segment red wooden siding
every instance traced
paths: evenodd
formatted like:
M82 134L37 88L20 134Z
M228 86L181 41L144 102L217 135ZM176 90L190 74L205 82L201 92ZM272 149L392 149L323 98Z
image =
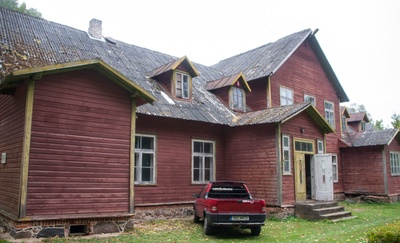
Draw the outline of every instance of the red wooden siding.
M26 92L26 85L22 85L17 88L15 93L13 96L9 95L0 95L0 154L4 152L7 154L7 164L0 164L0 189L2 193L0 196L0 209L10 213L13 216L18 217L19 194L20 188L20 178L23 140L25 116Z
M342 150L343 168L343 184L345 193L365 193L379 195L384 195L385 192L384 187L384 176L383 169L382 146L369 146L371 147L355 148L347 148Z
M398 194L400 194L400 176L398 175L391 175L390 158L390 152L400 152L400 142L399 142L396 137L389 145L386 149L386 167L387 175L388 193L389 195Z
M266 78L262 78L260 79L254 80L248 83L250 87L251 91L252 92L248 92L246 96L246 103L251 109L255 110L259 110L266 109L267 107L267 98L268 100L267 93L267 87L268 79Z
M294 139L303 139L312 140L314 143L314 153L318 153L317 148L317 141L318 139L323 141L323 133L319 127L306 112L304 112L282 124L281 131L283 135L290 135L291 157L291 175L282 175L282 189L283 193L282 198L282 205L293 205L295 202L295 185L294 178L295 174L294 165L294 147L293 143ZM303 127L304 129L304 133L300 132Z
M236 127L229 129L226 135L226 154L225 177L222 179L232 180L245 181L249 187L254 197L262 198L266 200L267 204L272 205L277 205L278 201L277 194L277 177L275 125L255 125L251 126Z
M83 70L61 74L46 76L35 84L34 109L33 115L27 202L27 216L79 214L123 213L129 212L129 165L131 102L130 95L113 83L91 70Z
M229 99L230 99L229 95L229 91L231 87L232 86L227 86L218 89L212 90L209 91L216 95L219 100L228 107L229 107Z
M192 161L191 154L192 139L198 139L214 141L216 146L216 179L222 179L225 172L223 130L223 126L190 121L164 118L138 114L136 134L147 134L156 136L156 166L157 170L156 179L156 185L147 186L145 185L135 185L135 206L158 204L168 204L172 203L194 201L193 194L199 192L204 185L191 184L191 165Z

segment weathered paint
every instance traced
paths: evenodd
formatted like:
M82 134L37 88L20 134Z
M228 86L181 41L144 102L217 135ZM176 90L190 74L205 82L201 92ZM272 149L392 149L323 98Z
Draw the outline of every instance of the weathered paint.
M23 142L23 146L21 166L21 179L20 204L19 209L20 207L19 217L23 219L26 215L28 182L29 165L30 153L31 138L32 122L33 112L34 94L35 82L33 79L29 79L28 81L26 98L25 115L24 135Z
M129 192L130 190L129 197L129 211L130 213L134 213L134 175L135 155L135 141L136 121L136 103L134 98L132 99L131 108L131 113L130 140L130 166L129 171L130 169L129 188Z

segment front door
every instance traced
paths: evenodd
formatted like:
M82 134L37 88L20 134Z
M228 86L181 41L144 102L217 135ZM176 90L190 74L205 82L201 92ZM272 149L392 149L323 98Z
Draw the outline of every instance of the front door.
M295 153L295 189L296 201L305 201L306 199L306 177L305 154L301 153Z
M332 163L331 154L314 154L314 169L315 191L315 199L323 201L333 201L333 184Z

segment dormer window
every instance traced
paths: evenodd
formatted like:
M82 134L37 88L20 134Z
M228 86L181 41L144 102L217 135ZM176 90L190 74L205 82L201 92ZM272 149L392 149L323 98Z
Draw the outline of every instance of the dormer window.
M245 101L245 94L244 90L238 87L232 86L231 89L231 101L230 103L231 109L236 110L245 111L245 106L246 108Z
M186 74L185 74L178 72L176 74L176 97L185 99L189 99L190 85L190 80L189 82L190 77Z

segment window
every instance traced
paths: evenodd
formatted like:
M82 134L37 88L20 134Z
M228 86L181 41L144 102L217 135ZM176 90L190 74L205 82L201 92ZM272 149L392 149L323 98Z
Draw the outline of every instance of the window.
M361 121L361 131L365 131L366 127L366 123L363 121Z
M315 106L316 106L316 100L314 96L306 95L304 95L304 102L306 103L310 103Z
M209 141L197 140L193 140L192 143L192 183L206 183L210 181L214 180L214 164L215 158L214 147L214 142Z
M324 152L324 144L322 140L317 140L318 152L318 154L323 154Z
M292 105L294 103L293 98L293 92L292 90L285 87L280 87L280 104L281 106Z
M135 167L134 165L135 184L155 184L155 136L147 135L141 135L137 134L135 137Z
M390 159L391 173L392 177L394 175L400 175L400 152L390 152Z
M338 170L337 155L333 155L331 156L332 160L332 170L333 180L334 182L338 182Z
M304 141L300 141L298 140L296 141L295 142L295 150L298 151L313 153L314 151L313 144L314 146L313 142Z
M325 118L327 121L332 127L333 128L335 128L335 124L334 109L334 104L330 102L325 101Z
M342 126L342 132L348 131L347 130L347 120L345 116L342 116L341 118L342 122L341 120L342 124L341 123Z
M188 75L181 73L177 72L176 75L176 97L187 99L189 99L190 82L189 77Z
M235 110L245 111L245 93L243 89L237 87L233 87L232 85L231 98L231 108Z
M291 170L290 145L290 137L286 135L283 135L282 138L283 159L283 174L291 174Z

